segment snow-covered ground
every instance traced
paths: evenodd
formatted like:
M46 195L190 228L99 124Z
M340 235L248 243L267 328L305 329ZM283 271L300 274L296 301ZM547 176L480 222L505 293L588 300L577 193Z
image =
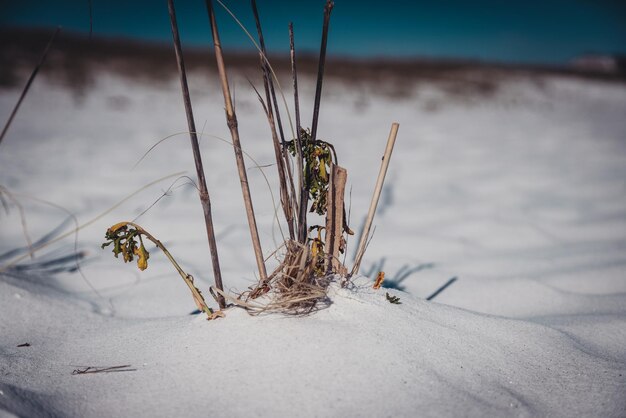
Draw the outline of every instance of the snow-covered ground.
M160 239L205 292L212 280L201 210L195 189L177 175L143 190L86 228L7 269L26 243L16 205L0 215L0 398L0 416L438 416L626 416L626 87L622 84L568 78L504 76L494 95L459 95L427 82L407 85L404 94L393 98L364 83L347 85L331 79L325 85L318 136L335 144L341 165L348 169L352 228L357 230L365 216L391 122L399 121L400 131L376 220L376 231L360 271L371 276L384 269L402 303L394 306L362 276L353 290L331 288L331 306L309 317L250 316L242 310L228 309L225 319L211 322L189 314L195 307L186 287L162 255L152 250L149 269L142 273L99 248L107 226L142 215L173 183L172 191L136 221ZM183 171L195 177L178 80L158 85L101 73L94 86L78 95L44 78L36 80L0 149L0 182L23 206L29 234L35 242L57 228L64 233L75 227L70 212L86 224L141 187L161 177ZM232 147L215 137L229 138L216 77L191 73L192 97L207 174L225 286L239 292L257 280ZM270 132L258 103L242 74L233 79L243 147L264 170L277 197ZM248 169L264 252L269 255L282 241L268 186L250 159ZM14 89L0 91L0 117L7 117L20 92ZM314 80L303 79L303 120L310 119ZM75 368L129 365L130 371L73 375ZM75 251L85 252L78 275L72 261L58 261ZM424 300L454 276L458 279L431 302ZM183 132L162 142L133 170L134 164L160 139ZM350 242L348 264L356 246Z

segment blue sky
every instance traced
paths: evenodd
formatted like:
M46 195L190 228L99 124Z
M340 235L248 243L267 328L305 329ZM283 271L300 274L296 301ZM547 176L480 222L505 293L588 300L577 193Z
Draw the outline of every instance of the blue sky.
M575 56L589 52L626 54L626 0L546 0L542 1L486 0L441 0L437 1L401 0L382 2L378 0L336 0L331 23L329 54L362 57L433 57L478 59L492 61L555 64L563 64ZM160 41L171 41L166 0L92 0L94 34L102 36L121 36ZM282 53L288 50L288 22L293 20L298 50L318 51L325 0L257 0L269 50ZM89 32L89 0L0 0L0 25L5 26L26 26L49 27L61 25L67 30ZM201 0L177 0L176 5L183 44L201 46L211 42L205 3ZM227 48L250 49L252 45L232 19L216 4L223 43ZM223 0L253 33L254 25L248 0Z

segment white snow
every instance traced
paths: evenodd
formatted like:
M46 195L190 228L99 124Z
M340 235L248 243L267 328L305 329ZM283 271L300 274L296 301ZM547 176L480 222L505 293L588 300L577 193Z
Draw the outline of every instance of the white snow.
M77 272L53 272L55 265L35 264L72 254L76 240L70 237L46 248L0 275L0 416L387 416L588 416L615 417L626 416L626 87L622 84L544 76L538 80L520 76L504 78L494 96L452 97L439 87L424 82L408 87L405 98L377 94L365 84L344 85L330 78L324 87L319 136L336 145L341 165L348 169L352 227L357 230L365 215L391 122L401 123L398 139L375 223L377 227L360 271L374 276L381 265L390 280L409 268L416 270L399 284L407 291L372 289L369 278L359 277L353 289L330 288L331 306L307 317L251 316L237 308L227 310L225 319L210 322L189 314L195 307L187 288L159 251L152 249L149 268L143 273L99 248L107 227L121 220L133 220L165 192L176 176L144 190L78 234L77 248L88 253L80 268L97 295ZM36 241L62 224L63 232L74 228L66 211L29 198L33 197L60 205L84 224L150 181L181 171L195 178L188 136L182 134L164 141L132 171L133 164L158 140L187 129L177 80L156 86L102 72L94 87L79 95L42 78L36 80L0 149L0 181L24 206L29 234ZM239 292L257 280L232 148L208 135L201 140L225 286ZM180 179L175 189L136 221L161 240L207 294L212 278L201 210L195 190ZM272 164L273 154L267 123L245 79L239 76L235 80L242 146L262 166ZM216 77L191 73L191 92L198 126L204 133L229 138ZM258 169L248 160L249 175L264 251L268 255L282 242L268 187ZM17 206L0 215L0 269L13 259L6 253L26 245ZM73 375L75 368L130 365L130 371ZM310 119L314 80L303 79L303 120ZM8 115L20 91L0 90L0 115ZM459 279L431 302L424 300L453 276ZM264 169L277 196L274 165ZM385 291L400 297L402 305L391 305L385 298ZM356 244L349 242L348 262Z

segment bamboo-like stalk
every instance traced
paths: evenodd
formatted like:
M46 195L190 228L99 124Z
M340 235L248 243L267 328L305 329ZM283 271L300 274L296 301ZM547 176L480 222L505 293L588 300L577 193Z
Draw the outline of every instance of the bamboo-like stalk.
M217 65L222 87L225 105L225 110L227 122L231 134L240 180L245 207L253 246L257 265L259 272L260 280L264 282L267 278L267 274L261 246L248 182L246 169L240 142L237 119L232 102L221 45L218 29L213 7L212 0L205 0L208 11L211 26Z
M19 98L10 115L0 135L0 144L1 144L19 108L31 85L43 64L57 36L61 30L60 26L56 28L56 29L49 40L39 61L35 67L21 93Z
M280 116L276 100L273 83L269 67L267 64L267 57L263 34L257 7L255 0L251 0L251 4L256 23L260 47L260 63L263 76L267 107L266 108L266 115L270 126L277 164L281 196L281 202L287 222L291 241L295 239L293 196L295 192L293 184L293 178L290 171L286 153L284 137L280 120ZM276 121L281 132L282 147L279 141L276 127ZM289 177L292 193L287 189L287 177Z
M332 0L327 0L324 11L324 18L320 51L320 55L318 65L318 72L315 97L311 130L311 137L314 142L317 138L317 128L319 116L319 111L321 99L322 86L324 73L326 54L327 43L330 19L330 17L334 3Z
M203 209L214 277L216 287L223 290L221 272L213 224L210 199L206 183L193 114L182 51L173 0L168 0L168 8L177 62L181 85L182 93L188 125L198 181L200 199ZM220 296L218 302L221 309L225 308L225 302L224 298Z
M290 45L290 55L294 94L296 126L296 144L298 179L299 196L298 203L298 241L302 244L306 244L307 227L306 210L308 202L308 192L305 186L302 149L301 126L299 99L295 52L295 46L293 25L290 21L289 27Z
M391 127L384 155L382 161L375 188L370 205L356 255L355 263L351 272L350 277L357 273L358 273L362 259L370 233L371 227L384 182L399 127L398 123L394 122Z

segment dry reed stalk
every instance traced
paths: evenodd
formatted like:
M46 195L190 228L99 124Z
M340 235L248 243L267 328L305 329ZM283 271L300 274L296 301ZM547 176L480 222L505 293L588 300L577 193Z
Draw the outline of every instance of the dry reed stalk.
M317 132L317 128L319 117L319 111L321 100L321 95L325 63L328 33L331 12L334 5L333 0L327 0L324 11L324 19L321 44L320 49L320 56L318 64L318 71L311 129L311 140L315 143ZM301 192L299 210L299 222L304 223L305 227L299 230L299 240L306 242L307 235L306 222L306 218L309 194L310 180L310 170L307 164L303 171L304 183ZM292 62L292 68L295 72L295 58ZM298 127L298 136L301 142L300 132L300 127ZM301 144L302 147L307 144ZM291 34L293 39L293 32ZM300 126L299 122L297 125Z
M184 62L177 24L175 11L173 0L168 0L168 7L175 51L180 79L185 110L186 114L198 181L199 194L204 214L207 235L211 257L216 288L223 289L222 279L212 218L211 205L204 172L195 125L189 92ZM221 309L225 308L225 302L224 298L220 296L218 302Z
M318 72L314 105L314 110L311 128L311 135L312 141L316 140L318 120L319 118L319 111L321 99L322 86L324 73L326 54L327 42L330 18L330 17L334 3L332 0L327 0L324 11L324 18L320 51L320 56L318 64Z
M49 40L39 61L35 67L21 93L19 98L10 115L0 135L0 144L1 144L19 108L31 85L39 71L45 61L48 54L57 36L61 30L60 26L56 28L56 29Z
M225 104L225 108L227 123L231 134L240 180L242 191L251 237L260 278L262 282L266 281L267 274L260 242L250 191L248 182L246 169L240 142L237 119L232 102L221 45L218 29L213 7L212 0L205 0L208 11L214 44L216 58Z
M397 134L399 126L395 121L392 125L383 157L374 192L370 205L363 230L361 236L353 268L349 276L350 278L359 271L361 261L365 251L371 227L386 175Z
M284 215L287 221L289 232L289 237L291 240L295 239L294 212L293 201L287 189L285 165L282 148L279 142L271 106L266 106L266 102L264 102L257 90L257 94L262 106L269 124L277 163L277 167L280 187L280 200ZM264 83L266 94L266 100L269 100L267 85L267 80L264 76Z
M274 84L274 77L272 77L272 71L268 59L258 11L255 0L251 0L252 4L253 12L257 26L261 48L263 64L265 65L266 75L268 82L273 106L282 146L282 154L285 161L285 167L288 177L291 195L290 204L292 208L292 218L294 212L297 212L297 206L293 170L290 162L291 162L287 148L280 110ZM287 109L287 117L290 118ZM295 218L292 222L296 222ZM294 239L293 235L291 238Z
M285 146L285 138L281 118L274 87L273 78L269 74L270 72L268 63L269 61L267 57L266 49L259 16L256 0L251 0L251 4L259 38L259 45L263 55L262 60L262 65L265 67L268 74L269 86L271 92L272 102L271 102L275 110L276 120L279 130L282 145ZM269 101L267 106L270 106Z
M288 158L286 153L284 136L274 89L273 82L268 64L264 39L258 11L255 0L251 0L251 3L258 33L260 49L260 64L262 70L267 107L265 109L267 119L270 126L277 164L280 188L281 202L287 223L291 240L295 239L294 212L293 208L295 191ZM276 128L276 121L280 130L282 145L279 140ZM289 179L291 186L291 194L287 187L287 180Z
M308 192L305 186L303 177L304 173L302 149L301 125L298 86L296 64L294 34L293 27L293 23L290 22L289 26L290 46L290 56L294 93L294 100L296 124L296 137L294 138L296 142L296 155L298 175L298 179L299 197L297 206L298 210L298 218L297 222L298 228L298 241L302 244L306 244L307 221L306 217L307 213L306 209L308 197Z

